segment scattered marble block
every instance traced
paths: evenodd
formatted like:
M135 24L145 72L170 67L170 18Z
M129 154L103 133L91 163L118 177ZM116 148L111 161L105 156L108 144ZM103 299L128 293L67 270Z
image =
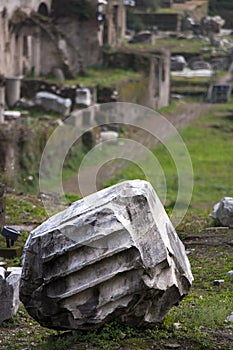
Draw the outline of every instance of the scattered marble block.
M213 211L211 215L214 219L217 219L220 223L222 225L228 227L233 227L233 198L231 197L226 197L223 199L218 203L214 206Z
M121 183L98 192L72 204L69 208L57 214L32 231L24 248L22 276L20 286L20 297L30 315L36 319L43 326L55 329L87 329L97 326L114 319L120 319L123 323L133 326L150 326L161 321L172 306L176 305L189 291L193 279L188 259L184 247L177 234L152 186L147 181L135 180Z
M19 287L22 268L20 267L14 267L6 269L0 266L0 299L1 303L0 314L0 325L4 321L9 319L17 313L20 304L19 295Z

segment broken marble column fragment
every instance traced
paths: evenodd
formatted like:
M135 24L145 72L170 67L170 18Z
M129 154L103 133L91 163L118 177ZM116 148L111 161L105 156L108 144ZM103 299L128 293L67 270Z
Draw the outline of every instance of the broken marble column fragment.
M87 329L97 325L101 325L112 319L119 319L126 324L138 326L149 326L161 321L172 306L178 303L189 291L193 278L183 244L178 237L160 201L149 182L138 180L124 182L100 191L74 203L67 209L57 214L32 231L24 248L23 267L20 289L20 297L29 313L43 326L56 329Z
M231 197L225 197L218 203L214 206L211 216L218 221L219 221L220 224L227 227L233 227L233 198Z
M0 267L0 300L1 304L0 311L0 324L5 320L9 319L17 313L20 304L19 295L19 288L21 273L21 267L13 267L6 270L2 267Z

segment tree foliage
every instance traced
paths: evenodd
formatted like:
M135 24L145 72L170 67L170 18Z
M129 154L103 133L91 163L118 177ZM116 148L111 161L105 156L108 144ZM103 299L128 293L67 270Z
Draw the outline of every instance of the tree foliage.
M231 0L209 0L209 9L211 14L217 14L222 11L233 11L233 1Z
M94 18L96 9L95 8L88 0L53 0L52 5L53 12L55 17L71 16L72 15L78 16L79 20L87 20L91 18Z
M143 10L148 10L155 11L159 5L160 4L160 0L136 0L136 7Z
M137 32L144 30L145 28L144 24L142 20L138 15L133 13L129 11L127 11L127 28L131 30L133 30Z

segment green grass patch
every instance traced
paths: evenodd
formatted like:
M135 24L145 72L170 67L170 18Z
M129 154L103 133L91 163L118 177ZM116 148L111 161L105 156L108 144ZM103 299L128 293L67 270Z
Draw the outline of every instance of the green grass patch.
M91 66L86 68L86 75L77 75L77 77L73 79L66 79L63 83L70 86L81 85L91 87L97 87L95 86L104 87L109 87L126 82L130 80L135 80L143 78L141 72L136 72L130 69L115 68L111 68L104 66ZM51 74L45 77L37 78L51 83L56 83L60 84L58 80ZM33 115L40 116L40 108L33 108ZM51 118L56 118L57 116L54 112ZM32 79L28 77L25 77L25 80Z
M159 113L167 115L173 114L179 111L180 107L183 107L183 101L181 104L181 102L176 100L172 100L170 104L167 106L161 107L158 111Z
M227 75L227 71L219 71L215 76L211 77L191 77L193 78L182 77L171 75L171 89L172 93L187 95L197 95L201 96L206 99L209 87L212 83L214 83L218 81L223 77Z
M189 85L198 86L205 86L209 84L211 78L207 77L194 77L190 78L175 76L172 75L171 80L172 80L172 84L179 86Z
M64 84L71 85L75 85L79 84L84 86L93 87L97 86L104 87L114 86L114 85L125 82L131 79L141 79L141 73L132 71L133 70L127 69L128 70L117 68L109 68L102 66L97 66L93 67L87 67L87 76L79 76L75 79L69 80L65 80ZM49 78L48 80L54 81L54 78Z
M169 8L158 8L156 12L156 13L165 14L173 14L182 13L184 12L183 9Z
M233 145L232 141L233 129L233 121L232 117L233 113L232 102L227 106L221 106L209 112L207 115L200 118L187 128L181 133L190 153L194 169L194 183L193 202L210 203L216 202L223 197L232 195L233 179L230 175L233 167ZM222 114L222 110L230 107L230 112Z
M27 223L34 224L41 223L46 217L46 213L43 205L41 201L37 197L24 195L20 196L9 194L6 198L6 219L8 226L12 225L27 224Z
M210 56L212 49L212 47L210 43L204 40L193 38L192 40L188 39L168 38L157 38L156 40L155 47L158 49L166 48L170 49L171 54L186 53L198 55L200 52L205 58L210 57ZM129 44L130 46L142 49L151 48L151 45L147 44Z
M191 125L180 131L180 133L187 147L191 157L194 171L194 190L191 204L197 206L199 203L207 205L211 208L212 204L218 201L224 197L232 195L233 181L231 174L233 167L233 144L232 140L233 130L233 102L213 107L208 113L197 120L194 120ZM167 190L167 203L175 202L178 186L178 181L176 167L168 151L165 146L159 145L153 152L160 164L166 176ZM137 179L135 178L145 179L145 175L140 171L137 166L131 166L124 169L113 178L105 183L106 186L111 185L123 179Z

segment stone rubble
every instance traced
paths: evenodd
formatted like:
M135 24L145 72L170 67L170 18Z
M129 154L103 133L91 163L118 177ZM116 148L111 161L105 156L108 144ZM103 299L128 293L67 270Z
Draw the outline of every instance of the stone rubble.
M98 192L72 204L69 208L53 216L33 231L30 235L24 249L22 276L20 286L20 298L29 313L43 326L55 329L88 329L114 319L120 319L123 323L133 326L149 326L161 321L172 306L177 305L182 298L189 292L193 279L189 262L183 245L176 233L159 199L150 184L146 181L134 180L121 183Z
M70 113L72 103L71 99L67 98L63 98L55 94L49 92L43 91L41 91L36 93L35 101L36 105L43 107L46 111L51 111L56 112L64 116L68 116Z
M225 322L233 322L233 312L226 318Z
M224 284L225 280L221 279L219 280L215 280L213 281L213 285L219 286Z
M20 267L13 267L6 269L0 266L0 299L1 303L0 314L0 326L2 322L9 319L17 313L20 304L19 295L19 287L22 268Z
M226 197L223 199L218 203L214 206L211 216L218 221L219 221L222 226L231 227L233 227L233 198L231 197Z

